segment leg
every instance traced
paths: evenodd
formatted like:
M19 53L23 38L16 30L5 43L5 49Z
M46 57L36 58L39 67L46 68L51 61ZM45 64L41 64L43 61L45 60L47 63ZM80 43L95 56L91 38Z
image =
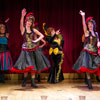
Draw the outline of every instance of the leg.
M87 75L87 79L88 87L89 89L93 89L92 84L90 78L91 80L90 75L90 73L88 72L85 74Z
M0 71L0 81L1 83L5 83L5 81L4 72L2 71Z
M96 79L99 83L100 81L100 77L98 76L96 76Z
M85 74L87 75L87 79L92 79L90 77L90 73L88 72Z
M59 55L52 54L51 57L52 55L52 59L54 63L54 66L53 66L49 76L48 81L51 83L56 83L61 81L64 80L63 74L62 70L61 65L63 61L62 62L63 55L61 54L57 54Z
M57 61L56 66L57 76L56 77L56 81L59 82L63 80L64 80L64 78L61 66L63 61L62 58L63 60L63 54L59 54L57 57L57 59L56 63Z
M87 79L87 74L85 72L85 83L88 84Z
M55 66L53 66L50 73L48 78L48 82L52 83L56 83L56 70Z
M24 80L22 84L22 87L25 87L26 86L26 82L28 74L29 73L24 73Z
M31 77L32 81L31 79L31 85L33 88L37 88L36 84L35 83L35 74L33 73L31 73Z
M40 75L39 73L37 77L38 79L38 83L42 82L40 80Z

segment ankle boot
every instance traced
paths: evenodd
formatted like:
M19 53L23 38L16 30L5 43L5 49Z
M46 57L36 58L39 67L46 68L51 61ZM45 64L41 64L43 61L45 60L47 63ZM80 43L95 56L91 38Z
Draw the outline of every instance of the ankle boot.
M31 87L36 88L37 88L36 83L35 85L35 80L36 79L32 78L31 83Z
M24 78L22 85L22 87L25 87L26 85L27 78Z
M88 84L86 72L85 75L85 84Z
M100 80L99 76L96 76L96 79L99 83L100 81Z
M90 79L87 79L88 84L88 88L91 89L93 89L92 84Z
M38 74L38 83L42 82L40 80L40 74Z
M0 83L5 83L5 81L4 72L0 72Z

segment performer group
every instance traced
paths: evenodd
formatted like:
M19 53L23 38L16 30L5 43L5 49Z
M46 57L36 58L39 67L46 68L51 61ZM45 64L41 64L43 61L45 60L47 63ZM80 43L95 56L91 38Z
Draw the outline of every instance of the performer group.
M35 19L34 14L30 12L31 13L25 14L27 13L25 8L24 8L21 13L20 26L21 35L23 36L24 40L23 44L22 45L21 52L15 64L13 64L13 63L8 46L8 41L9 35L8 24L9 18L0 24L0 83L5 83L5 79L4 74L9 72L10 73L23 73L23 80L22 87L24 87L26 86L28 74L31 73L31 87L35 88L39 87L35 84L35 77L37 73L38 75L38 80L40 83L40 73L51 68L51 69L47 82L52 83L58 83L64 80L64 77L62 67L63 59L64 55L63 51L64 41L63 34L61 34L60 29L56 31L55 28L51 27L47 27L46 23L43 23L43 28L45 35L45 36L40 32L38 28L35 24ZM100 56L98 50L100 49L98 49L100 45L98 33L96 31L96 23L94 19L93 21L93 17L88 17L85 22L85 12L81 11L80 12L81 17L82 15L82 19L83 29L84 33L82 37L82 42L84 42L83 48L80 54L80 55L73 66L72 65L72 69L78 73L85 73L85 81L88 86L89 89L93 89L90 76L90 73L93 73L97 75L98 77L100 74ZM50 44L49 54L52 60L53 64L51 64L47 57L44 55L42 49L46 44ZM42 44L39 43L41 42Z

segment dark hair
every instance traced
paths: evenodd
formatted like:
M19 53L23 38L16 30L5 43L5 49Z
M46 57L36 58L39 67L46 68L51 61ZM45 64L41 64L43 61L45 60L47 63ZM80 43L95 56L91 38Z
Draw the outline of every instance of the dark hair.
M88 21L87 24L87 26L89 22L92 22L93 24L93 31L96 31L96 24L95 20L92 19ZM88 30L89 30L89 29L88 28Z

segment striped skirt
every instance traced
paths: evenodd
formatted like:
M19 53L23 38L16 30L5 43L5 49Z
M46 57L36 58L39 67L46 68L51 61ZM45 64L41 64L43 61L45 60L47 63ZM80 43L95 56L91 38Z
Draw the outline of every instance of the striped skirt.
M13 66L12 59L9 51L5 52L0 52L0 71L10 71L12 66Z

